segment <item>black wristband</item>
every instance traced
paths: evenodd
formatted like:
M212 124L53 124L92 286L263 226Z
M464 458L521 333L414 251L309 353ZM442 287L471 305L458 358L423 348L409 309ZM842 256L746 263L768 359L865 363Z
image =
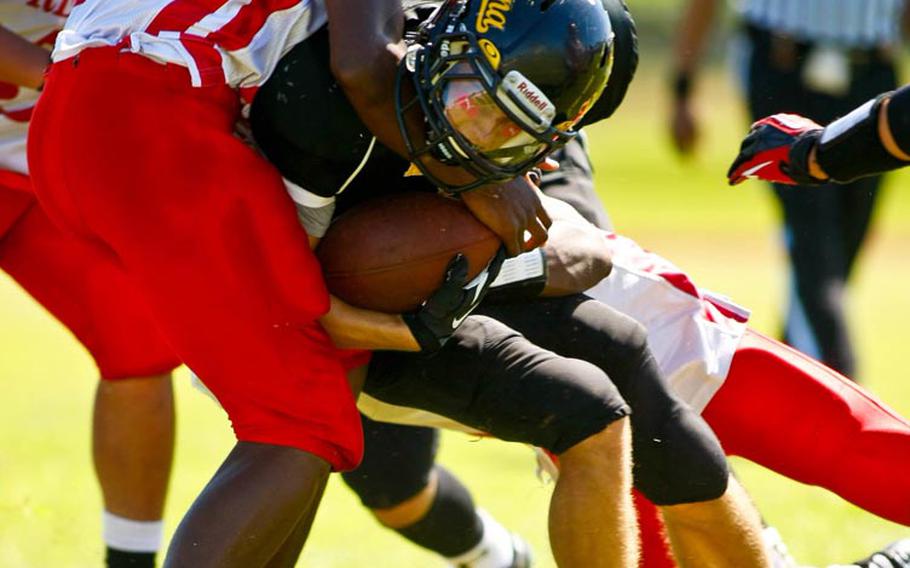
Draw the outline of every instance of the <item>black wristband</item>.
M421 349L421 353L432 353L438 350L443 346L450 336L440 337L433 332L422 320L419 316L419 312L401 314L402 317Z
M886 150L880 140L878 132L878 116L883 100L889 95L882 95L858 108L846 116L831 123L825 128L819 141L816 156L817 163L834 182L846 183L860 177L898 168L906 164Z
M679 101L689 98L692 88L692 78L690 72L678 71L673 79L672 86L672 92L675 100Z

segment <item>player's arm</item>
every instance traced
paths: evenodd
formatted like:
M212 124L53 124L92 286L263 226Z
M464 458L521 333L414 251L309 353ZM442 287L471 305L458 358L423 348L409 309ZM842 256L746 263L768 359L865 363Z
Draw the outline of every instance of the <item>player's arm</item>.
M421 347L400 315L387 314L359 308L346 303L332 295L330 311L319 321L338 347L351 349L420 351Z
M481 303L492 283L497 277L504 260L504 252L500 251L478 276L468 282L468 263L466 258L460 254L455 256L448 266L442 285L422 306L413 312L402 314L389 314L353 306L332 295L329 312L319 320L321 324L338 347L351 349L411 351L432 352L442 347L464 319ZM309 240L312 249L318 245L320 238L310 235ZM300 221L313 223L315 218L302 216ZM320 231L319 236L325 233L317 227L310 230Z
M879 96L825 127L799 116L783 114L772 115L756 122L743 142L738 155L728 171L729 183L736 184L750 178L757 178L786 184L817 185L830 181L845 183L860 177L876 174L906 166L910 161L910 85L899 90Z
M518 301L542 296L547 297L563 296L584 292L608 276L612 268L611 254L605 238L605 233L584 219L570 204L543 195L544 203L553 220L550 230L550 237L545 246L505 261L498 277L491 286L489 296L492 301Z
M692 93L695 77L716 16L718 0L689 0L686 4L678 27L675 47L672 60L672 86L671 134L675 149L684 154L691 152L697 140L697 125L692 106Z
M583 292L607 277L612 269L611 253L606 241L605 232L588 222L567 203L544 196L545 204L554 221L550 231L550 237L544 249L547 261L548 277L541 296L559 296Z
M381 143L404 157L408 157L408 151L397 125L395 104L393 95L398 63L404 55L403 27L404 21L400 0L326 0L329 19L331 71L361 119ZM546 232L550 221L539 200L531 182L522 176L504 184L492 184L461 194L465 203L478 219L499 235L507 249L513 255L540 245L546 240ZM425 163L437 177L455 186L472 182L473 176L461 168L449 166L428 158ZM416 107L405 119L410 123L409 130L416 133L423 132L423 118Z
M34 89L40 88L43 83L45 70L49 63L50 53L43 48L35 45L0 25L0 81Z

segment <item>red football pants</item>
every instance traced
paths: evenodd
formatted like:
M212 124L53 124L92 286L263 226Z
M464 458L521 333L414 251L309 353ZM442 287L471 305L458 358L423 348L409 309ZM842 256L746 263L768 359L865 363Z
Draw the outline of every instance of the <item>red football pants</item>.
M74 334L94 358L102 379L113 380L149 376L167 372L178 366L180 362L152 319L144 302L122 271L112 260L101 255L98 250L63 232L53 225L38 205L33 195L10 187L9 172L0 172L0 267ZM20 175L20 180L28 188L28 178Z
M205 383L227 411L238 440L297 447L326 459L337 470L356 466L363 450L360 422L337 350L316 320L328 309L328 298L317 263L277 170L231 134L240 109L236 93L226 86L191 88L187 70L113 48L93 48L53 65L32 122L29 140L30 169L37 194L48 215L58 224L111 255L140 290L176 353Z
M748 330L736 352L727 379L702 414L720 440L727 454L743 457L797 481L826 488L858 506L883 518L910 526L910 424L861 387L819 362L779 342ZM643 534L642 566L649 568L675 567L664 540L653 536L663 531L653 504L636 497Z

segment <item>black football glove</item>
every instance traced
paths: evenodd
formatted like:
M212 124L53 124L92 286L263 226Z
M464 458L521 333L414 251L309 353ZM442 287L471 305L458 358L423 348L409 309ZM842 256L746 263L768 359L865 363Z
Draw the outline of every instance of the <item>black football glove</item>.
M489 286L496 278L506 255L505 249L500 248L488 265L471 281L467 283L468 267L468 260L462 253L457 254L448 265L443 283L437 291L417 310L403 315L403 319L420 346L422 352L433 352L441 348L467 316L479 305L486 293Z
M816 144L822 133L822 127L809 119L796 115L780 113L761 119L753 124L749 133L743 141L738 155L729 169L727 174L729 185L736 185L747 179L757 178L772 182L793 185L818 185L826 182L810 175L808 163L810 151Z

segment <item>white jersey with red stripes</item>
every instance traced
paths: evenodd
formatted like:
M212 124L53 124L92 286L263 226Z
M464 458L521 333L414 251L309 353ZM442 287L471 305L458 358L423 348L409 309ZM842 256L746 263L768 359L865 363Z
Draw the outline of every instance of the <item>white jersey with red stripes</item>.
M726 379L733 357L746 328L749 312L726 298L696 286L684 272L667 260L642 248L630 239L610 233L607 238L613 253L613 270L610 276L589 291L589 295L637 320L647 328L650 347L663 373L668 379L674 392L698 412L702 411Z
M609 276L587 292L592 297L634 318L646 327L651 350L675 394L700 414L725 381L738 345L745 332L749 312L724 297L697 287L684 272L667 260L642 248L632 240L615 234L607 234L607 242L613 253L613 270ZM462 430L473 433L480 433L471 428L427 411L387 404L362 392L358 400L358 408L371 419L388 422Z
M193 86L227 84L238 89L255 88L265 81L284 54L327 22L324 0L77 0L64 29L58 36L53 58L55 62L67 59L90 47L118 46L161 62L187 67Z
M26 140L28 125L34 104L39 96L37 91L7 83L0 82L0 170L8 170L27 174L26 149ZM57 33L63 26L68 12L74 0L5 0L0 3L0 22L4 27L37 45L51 48Z

